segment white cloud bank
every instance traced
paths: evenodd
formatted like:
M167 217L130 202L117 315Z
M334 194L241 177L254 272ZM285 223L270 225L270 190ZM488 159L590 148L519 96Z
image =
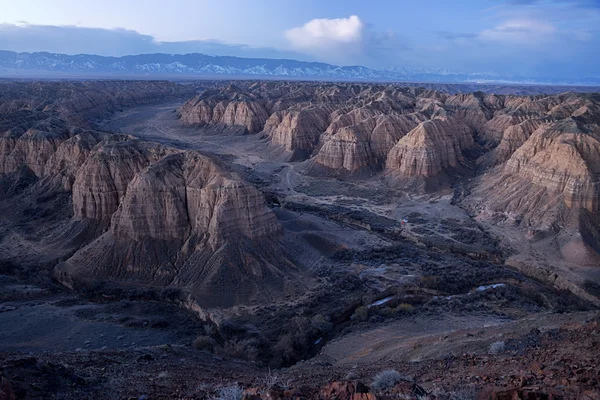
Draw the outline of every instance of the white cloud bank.
M354 15L347 18L323 19L314 19L306 23L302 26L289 29L284 32L286 38L294 48L308 53L317 55L340 56L346 56L351 57L362 52L365 39L365 25L358 16Z
M553 39L553 36L557 33L557 29L550 23L543 21L531 19L512 19L504 22L494 28L485 30L480 33L479 38L483 40L497 41L518 44L532 45Z

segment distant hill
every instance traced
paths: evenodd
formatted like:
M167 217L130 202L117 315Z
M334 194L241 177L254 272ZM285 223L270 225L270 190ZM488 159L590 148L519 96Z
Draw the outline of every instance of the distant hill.
M173 77L188 78L229 77L252 78L266 77L278 79L393 81L432 82L512 83L529 84L563 84L596 85L600 84L600 78L596 77L567 80L549 77L533 79L517 76L505 76L493 73L460 73L442 69L410 69L406 68L382 69L374 69L361 66L339 66L323 63L281 59L247 58L224 56L214 56L196 53L179 55L163 54L150 54L110 57L83 54L77 55L56 54L43 52L31 53L20 53L8 51L0 51L0 76L5 77L130 77Z

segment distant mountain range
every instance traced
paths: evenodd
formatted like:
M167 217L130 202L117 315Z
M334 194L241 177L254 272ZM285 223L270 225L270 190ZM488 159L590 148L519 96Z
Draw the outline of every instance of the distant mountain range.
M551 77L537 78L504 75L493 73L462 73L441 69L412 69L406 68L376 69L359 66L339 66L323 63L281 59L247 58L224 56L214 56L196 53L179 55L163 54L148 54L117 57L110 57L83 54L77 55L56 54L43 52L29 53L20 53L9 51L0 51L0 77L36 77L40 78L65 77L107 77L138 78L142 77L183 78L265 78L288 79L386 81L495 83L600 85L600 77L585 77L575 80L563 79Z

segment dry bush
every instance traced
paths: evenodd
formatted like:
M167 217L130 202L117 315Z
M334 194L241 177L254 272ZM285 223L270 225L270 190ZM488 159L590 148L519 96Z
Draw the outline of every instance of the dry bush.
M268 389L266 390L270 390L273 388L278 384L280 380L279 376L275 373L274 373L269 369L268 373L265 376L263 381L263 385Z
M258 359L260 352L260 343L258 339L254 338L245 338L242 337L238 338L234 338L230 339L223 344L223 346L218 348L216 352L220 355L254 361Z
M357 321L366 321L368 318L369 314L369 310L366 306L361 306L356 309L353 316L353 319Z
M210 337L203 335L199 335L199 336L195 338L191 346L198 350L202 350L213 351L215 347L216 343L215 340Z
M414 313L414 306L410 304L406 303L400 303L395 309L396 313L401 314L410 314Z
M372 385L372 389L376 391L380 391L394 387L396 384L402 380L406 380L398 371L394 370L384 370L375 375L373 379Z
M218 396L214 400L242 400L243 396L243 390L240 386L236 385L233 385L225 387L219 389Z
M489 354L494 355L498 354L504 351L505 349L505 342L503 341L498 341L491 344L490 345L488 352Z

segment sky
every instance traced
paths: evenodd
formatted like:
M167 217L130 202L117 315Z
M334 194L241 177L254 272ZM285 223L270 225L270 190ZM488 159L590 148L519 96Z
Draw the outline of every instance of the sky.
M374 68L441 68L459 72L494 72L502 74L575 78L600 76L600 0L370 0L171 0L167 1L151 0L30 0L24 1L0 0L0 49L23 52L44 51L72 54L84 53L115 56L150 53L201 53L247 57L288 58L345 65L363 65Z

